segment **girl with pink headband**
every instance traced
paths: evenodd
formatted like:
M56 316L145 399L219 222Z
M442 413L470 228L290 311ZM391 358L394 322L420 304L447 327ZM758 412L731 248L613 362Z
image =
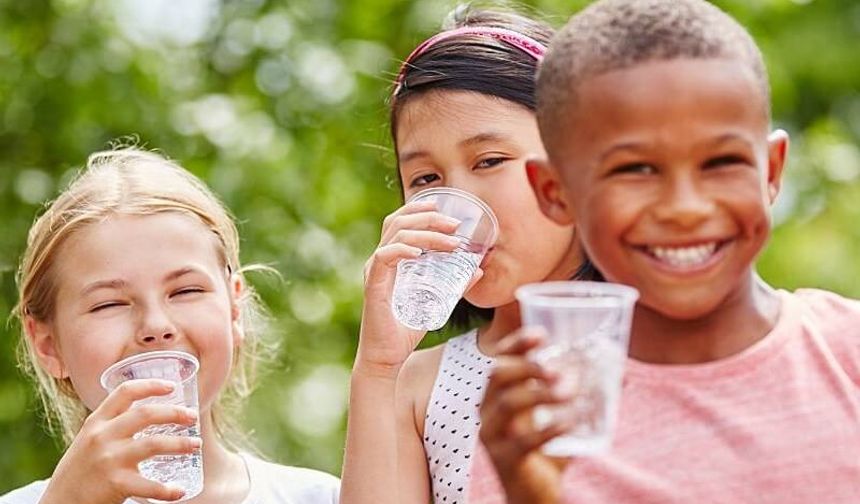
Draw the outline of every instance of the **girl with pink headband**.
M482 263L463 301L456 308L448 329L462 332L440 346L414 351L425 333L407 329L393 318L390 302L398 261L419 256L423 250L453 251L457 243L450 235L457 226L426 203L407 203L388 216L382 224L382 238L365 267L365 300L360 339L351 381L350 409L341 498L342 504L465 503L468 477L480 425L478 410L493 362L494 344L521 324L513 290L523 284L550 279L593 278L596 274L583 260L573 227L557 225L543 215L530 187L525 165L528 158L545 157L535 117L535 73L554 30L544 24L515 14L461 9L454 11L449 28L423 42L405 60L397 76L391 101L391 129L404 201L423 188L451 186L474 194L491 206L499 221L499 238Z

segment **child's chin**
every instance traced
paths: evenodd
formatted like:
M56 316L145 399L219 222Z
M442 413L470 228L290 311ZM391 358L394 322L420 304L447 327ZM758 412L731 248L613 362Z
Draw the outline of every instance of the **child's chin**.
M686 295L669 298L664 298L657 300L640 299L640 303L663 316L674 320L685 321L692 321L702 319L715 311L719 306L722 300L711 294L706 298L688 293L680 293Z

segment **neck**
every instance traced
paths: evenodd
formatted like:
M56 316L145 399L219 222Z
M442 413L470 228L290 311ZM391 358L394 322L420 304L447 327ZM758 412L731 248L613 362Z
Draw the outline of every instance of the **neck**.
M218 436L215 430L211 412L201 412L201 435L203 442L204 489L198 496L188 501L189 504L197 504L222 503L226 504L242 502L250 490L250 483L244 462L238 454L228 450Z
M630 356L640 361L658 364L693 364L714 361L737 354L765 337L773 328L779 315L780 305L778 294L751 271L749 276L738 290L705 316L690 320L681 320L668 317L641 305L637 305L631 337Z
M492 320L487 324L479 329L478 345L479 349L483 354L492 356L496 354L495 348L497 343L514 330L518 329L521 325L520 313L518 303L515 301L495 308Z

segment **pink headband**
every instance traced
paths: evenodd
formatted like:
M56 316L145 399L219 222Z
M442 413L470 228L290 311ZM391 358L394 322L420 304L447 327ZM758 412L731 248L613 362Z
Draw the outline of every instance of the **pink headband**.
M473 35L489 37L504 42L521 50L536 60L541 61L546 51L546 46L532 38L512 30L492 27L462 27L441 32L427 39L414 49L402 64L395 82L394 97L398 94L402 87L406 69L411 61L419 56L436 43L451 38L464 35Z

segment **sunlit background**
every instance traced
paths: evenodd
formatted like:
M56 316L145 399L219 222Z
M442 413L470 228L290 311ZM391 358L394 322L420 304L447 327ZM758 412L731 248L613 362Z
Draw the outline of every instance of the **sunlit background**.
M112 139L134 134L141 145L162 151L205 179L239 217L244 262L273 265L283 276L251 276L274 315L282 349L249 406L246 422L263 453L280 462L340 472L348 380L359 324L363 263L377 241L381 218L399 205L387 132L385 100L400 59L433 30L454 4L448 1L336 0L243 1L189 0L0 0L0 314L7 315L16 301L14 273L31 222L45 200L53 197L92 152L107 147ZM775 123L792 134L791 163L775 214L777 229L759 267L765 278L780 287L816 286L860 297L860 4L855 0L725 0L716 2L750 28L765 53L772 81ZM31 384L17 371L14 355L20 329L13 323L0 332L0 493L51 473L60 453L60 446L45 433ZM525 3L557 26L586 1L539 0Z

